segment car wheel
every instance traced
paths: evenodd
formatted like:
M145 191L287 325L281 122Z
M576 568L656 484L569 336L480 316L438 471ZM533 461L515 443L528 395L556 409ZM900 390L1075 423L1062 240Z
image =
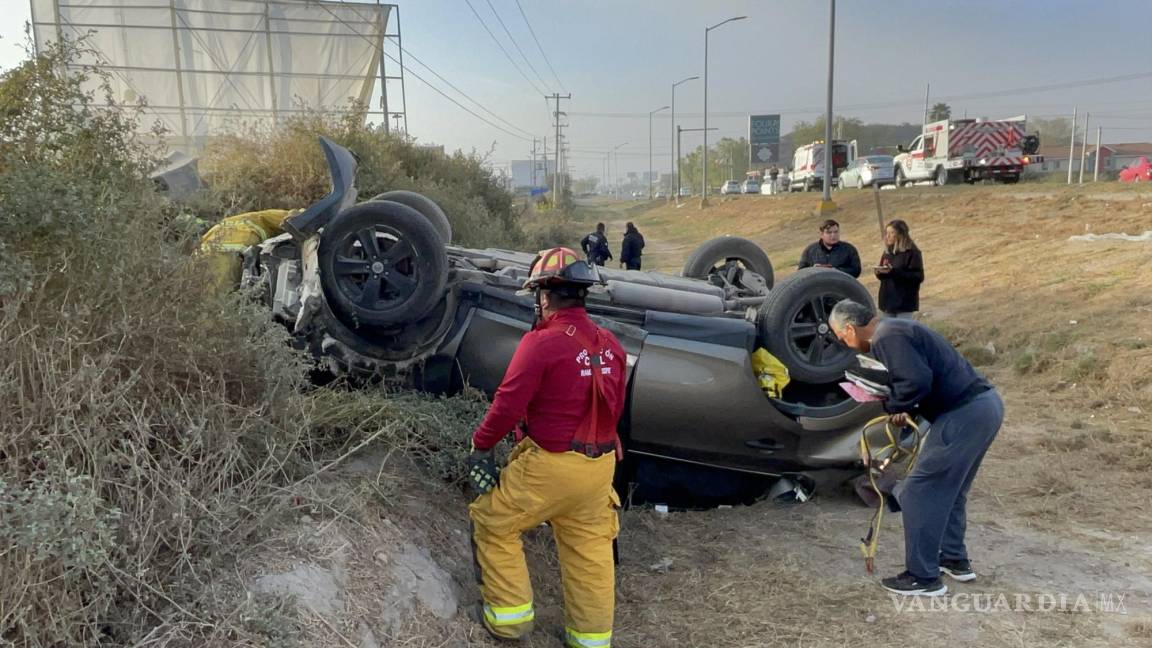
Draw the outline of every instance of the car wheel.
M767 254L755 243L747 239L731 236L721 236L704 242L689 255L682 270L682 276L700 279L718 279L739 286L739 269L742 268L757 274L763 278L767 288L771 289L774 284L774 274L771 262Z
M839 343L828 323L828 317L835 303L847 298L870 307L874 305L869 292L859 281L838 270L819 268L804 268L786 277L773 289L759 310L757 320L760 343L788 367L791 376L798 381L817 384L832 382L840 378L853 359L855 352Z
M897 166L895 170L894 177L894 186L897 188L902 188L905 184L905 177L901 167Z
M944 186L948 184L949 178L949 173L943 166L939 166L936 170L935 175L935 184L938 186Z
M803 190L805 192L810 192L813 190L813 186L811 180L806 180L804 181Z
M415 321L432 309L442 297L447 274L447 257L443 242L433 225L416 210L392 201L371 201L353 206L337 215L323 230L318 251L318 261L322 286L327 300L336 314L349 324L387 325Z
M375 201L390 201L402 204L414 209L431 222L439 234L444 244L451 244L453 232L449 219L437 203L420 193L403 190L394 190L377 195L370 200Z
M346 324L328 307L324 306L319 314L322 332L330 336L348 350L367 359L402 364L406 364L423 359L434 352L443 341L456 316L459 300L454 291L448 291L443 299L429 312L419 319L405 324L389 326L362 325L354 326Z
M856 188L859 190L863 190L865 186L864 182L861 176L857 178Z

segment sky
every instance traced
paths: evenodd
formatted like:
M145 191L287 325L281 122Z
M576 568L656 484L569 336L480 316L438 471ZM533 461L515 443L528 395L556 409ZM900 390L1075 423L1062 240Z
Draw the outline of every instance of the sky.
M649 112L672 103L672 82L704 73L704 28L736 16L748 16L712 31L709 37L708 97L710 140L746 135L748 114L781 113L784 133L798 120L812 120L823 112L827 80L829 4L826 0L520 0L527 23L515 0L398 0L404 49L490 111L528 133L516 131L464 98L410 57L410 69L486 118L491 125L462 110L409 74L406 81L408 132L420 141L488 155L495 166L530 157L532 136L553 140L551 109L542 95L557 92L573 96L562 102L574 176L601 175L606 151L616 147L619 173L638 172L648 169ZM1022 114L1051 118L1090 111L1090 141L1102 125L1105 143L1152 141L1152 65L1148 45L1152 24L1152 0L1076 0L838 0L834 89L836 113L870 122L920 122L927 88L931 102L949 102L955 115L996 118ZM21 45L29 10L27 0L0 0L0 71L12 67L25 57ZM680 85L676 91L676 121L686 129L703 126L703 78ZM672 131L668 109L652 118L653 166L658 173L669 169ZM517 64L513 65L473 13L473 7ZM1145 77L1090 85L1084 82L1140 73ZM700 132L683 135L685 152L700 144ZM529 24L548 56L545 61L530 33ZM501 18L515 41L510 40L495 15Z

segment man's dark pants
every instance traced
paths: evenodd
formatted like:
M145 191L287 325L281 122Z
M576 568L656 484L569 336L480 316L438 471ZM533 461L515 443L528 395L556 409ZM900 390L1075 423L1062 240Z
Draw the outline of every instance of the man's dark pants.
M640 258L635 260L632 260L625 262L626 270L641 270L641 262Z
M1002 424L1004 413L1003 402L994 388L977 396L969 402L940 416L933 422L913 471L896 489L896 496L903 513L906 554L906 570L919 579L931 580L939 577L939 560L968 560L965 542L967 495L984 456Z

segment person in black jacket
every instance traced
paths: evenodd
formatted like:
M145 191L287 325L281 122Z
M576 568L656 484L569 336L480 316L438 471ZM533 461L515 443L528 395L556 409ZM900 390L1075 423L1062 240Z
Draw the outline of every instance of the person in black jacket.
M626 224L626 231L622 242L620 262L621 262L621 267L630 270L641 270L641 263L642 251L645 245L644 237L638 231L632 221Z
M876 317L871 308L845 299L833 308L827 322L840 341L855 351L869 353L887 370L890 395L882 404L894 426L905 426L912 418L921 417L931 423L931 431L924 440L914 467L894 491L904 522L906 571L881 581L882 587L895 594L936 596L948 592L942 574L964 583L978 578L971 565L965 543L967 496L983 459L1003 423L1004 405L995 387L958 353L948 340L921 323L911 320Z
M833 268L846 273L855 278L859 277L861 273L861 264L858 252L852 244L840 240L840 227L837 221L830 219L823 222L820 227L820 239L807 247L800 258L798 269L813 267Z
M605 231L605 223L597 223L596 231L585 236L581 241L581 248L590 263L599 266L603 266L606 261L613 258L611 254Z
M880 280L878 299L879 309L889 317L912 318L913 314L919 310L919 290L924 278L924 266L921 252L911 238L908 225L905 221L897 219L890 222L885 229L885 249L879 266L875 270L876 277Z

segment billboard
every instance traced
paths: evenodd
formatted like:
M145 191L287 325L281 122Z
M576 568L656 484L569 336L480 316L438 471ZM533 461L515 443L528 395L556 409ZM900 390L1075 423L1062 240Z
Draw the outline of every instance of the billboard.
M548 177L554 173L555 169L554 159L538 159L534 161L530 160L513 160L509 163L514 188L519 189L544 186L548 186ZM532 170L535 164L535 171Z
M780 114L770 115L749 115L749 167L754 168L767 164L779 163Z
M382 59L387 27L399 29L392 5L298 0L31 0L34 36L37 49L57 40L84 38L82 55L73 68L96 64L109 74L113 98L126 106L146 101L144 129L157 120L167 132L172 149L191 151L201 148L209 137L315 110L349 113L352 103L368 104L378 79L386 76Z

